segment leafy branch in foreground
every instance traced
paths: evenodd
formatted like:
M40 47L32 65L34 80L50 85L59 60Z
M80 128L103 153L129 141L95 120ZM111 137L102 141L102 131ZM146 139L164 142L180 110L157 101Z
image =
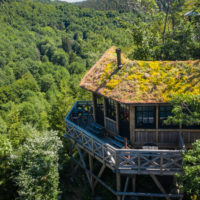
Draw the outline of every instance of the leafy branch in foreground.
M172 115L168 117L168 119L164 122L167 124L177 124L189 126L198 125L200 125L200 95L182 95L182 94L174 97L170 102L173 107L172 111Z
M182 191L183 191L193 200L199 200L200 198L200 140L198 140L192 145L192 149L184 153L183 166L183 168L184 174L178 176L179 180L183 183L181 187Z

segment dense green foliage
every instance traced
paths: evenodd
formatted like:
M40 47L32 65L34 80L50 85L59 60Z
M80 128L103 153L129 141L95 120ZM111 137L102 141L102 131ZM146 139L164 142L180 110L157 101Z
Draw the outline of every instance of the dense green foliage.
M186 152L184 156L184 160L183 165L184 175L180 176L179 179L183 182L182 189L188 195L188 199L190 196L191 200L199 200L200 198L200 178L199 174L200 170L200 139L193 144L193 148L187 152Z
M149 60L164 59L172 60L197 59L200 55L200 41L199 21L198 17L191 18L183 17L183 13L191 9L196 9L198 1L191 3L187 1L171 1L169 5L152 0L146 0L142 6L135 4L135 7L126 7L122 9L117 6L113 7L113 2L109 1L112 10L105 8L101 11L79 7L66 3L52 2L44 0L37 1L29 0L0 0L0 7L0 161L0 168L1 172L0 177L0 199L56 199L58 194L58 151L61 146L60 140L62 140L65 147L59 156L60 174L60 187L63 193L68 194L64 174L68 160L65 153L68 147L63 137L65 131L64 118L75 100L89 99L91 95L79 88L79 83L82 76L99 58L104 51L114 45L120 47L130 57L134 59L145 59ZM59 139L56 132L49 130L58 130ZM93 7L89 3L87 7ZM123 0L125 6L127 1Z
M58 195L59 176L58 173L58 156L59 158L58 152L62 146L59 138L54 131L49 132L45 131L41 132L41 133L30 127L29 126L29 130L31 134L31 137L27 139L23 145L19 148L18 153L14 158L14 162L17 162L19 170L16 171L16 176L14 179L18 188L19 199L29 200L36 199L49 199L56 200Z
M177 95L176 97L175 95L171 101L171 105L173 105L172 116L169 116L167 120L166 119L166 123L171 124L177 124L189 126L200 125L200 95Z

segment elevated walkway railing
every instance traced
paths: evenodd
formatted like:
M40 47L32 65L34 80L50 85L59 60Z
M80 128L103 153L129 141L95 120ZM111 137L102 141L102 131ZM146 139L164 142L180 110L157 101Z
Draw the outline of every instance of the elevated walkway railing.
M65 119L66 123L66 133L67 137L74 141L79 146L101 162L106 164L110 169L119 173L126 174L145 174L168 175L172 175L175 173L182 173L182 150L170 150L132 149L118 149L100 139L93 134L86 130L82 128L73 121L72 120L71 116L75 110L79 107L86 107L86 109L89 113L89 107L92 108L92 102L88 101L77 101L72 108L68 114Z

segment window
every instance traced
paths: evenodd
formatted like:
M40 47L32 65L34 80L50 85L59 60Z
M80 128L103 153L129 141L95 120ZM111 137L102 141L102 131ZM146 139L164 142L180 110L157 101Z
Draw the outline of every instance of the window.
M179 125L174 125L172 124L168 125L163 122L168 118L168 116L172 115L171 110L172 112L172 106L160 106L159 109L159 128L166 128L166 129L170 128L174 129L175 127L175 129L179 128Z
M124 104L119 104L119 121L129 121L129 106Z
M114 101L110 99L106 99L106 116L111 119L116 120L116 106Z
M130 130L129 115L129 106L124 104L119 104L119 135L123 137L125 137L129 139L130 139Z
M136 107L136 128L155 128L155 107L151 106L140 106Z
M103 101L103 97L99 95L95 95L95 99L96 113L96 122L103 126L104 126L104 110Z

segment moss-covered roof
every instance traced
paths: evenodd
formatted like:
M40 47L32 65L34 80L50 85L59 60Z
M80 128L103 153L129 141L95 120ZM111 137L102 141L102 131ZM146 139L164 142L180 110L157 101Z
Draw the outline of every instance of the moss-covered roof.
M119 102L126 103L164 103L169 102L172 97L173 96L179 93L190 94L200 94L200 60L176 61L148 61L130 60L122 53L122 68L118 69L117 64L116 49L117 48L113 47L106 51L99 61L89 70L82 80L80 84L81 87L88 90L102 95L106 97L111 98Z

